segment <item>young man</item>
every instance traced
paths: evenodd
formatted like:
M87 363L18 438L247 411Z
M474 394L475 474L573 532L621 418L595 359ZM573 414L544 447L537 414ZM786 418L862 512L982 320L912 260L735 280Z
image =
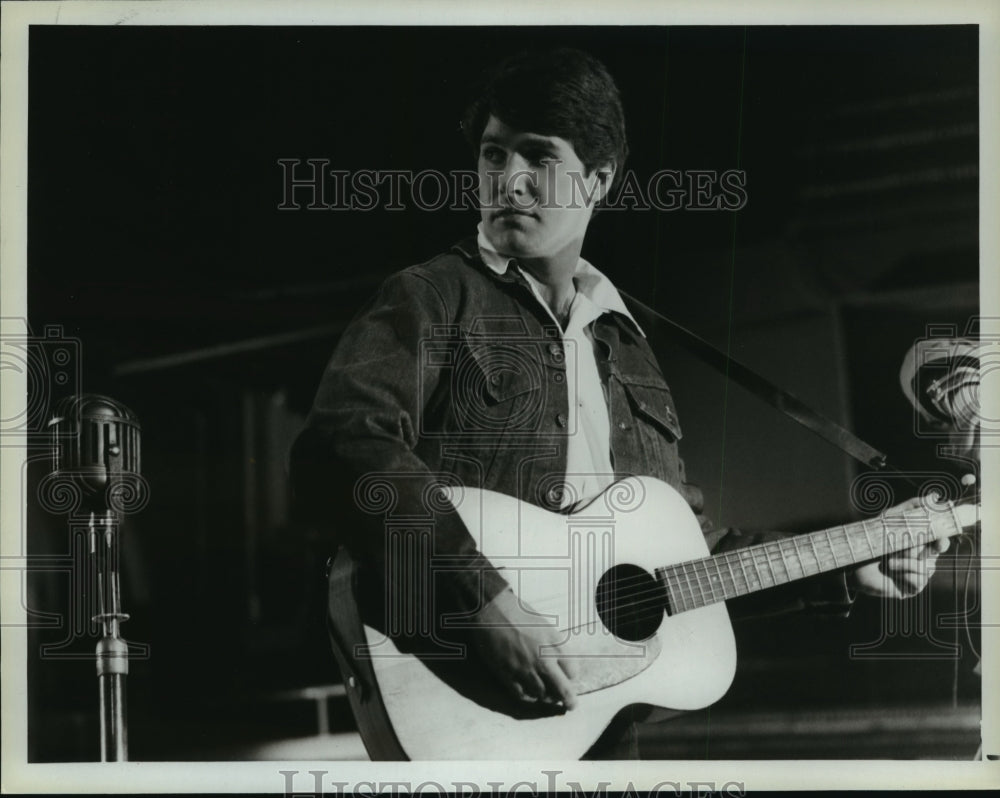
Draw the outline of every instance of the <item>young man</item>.
M319 517L335 523L341 539L379 580L384 605L403 606L413 622L394 624L405 644L419 648L421 635L441 639L450 634L437 623L444 612L459 612L469 620L462 634L509 698L560 713L575 709L573 658L550 655L560 641L551 629L533 624L534 618L483 554L447 501L429 499L444 482L498 491L551 510L565 510L627 475L653 476L679 490L697 514L712 551L752 545L765 537L714 529L701 514L701 492L687 484L678 448L681 431L669 389L644 334L610 280L579 256L595 208L610 192L627 156L624 117L617 87L603 65L585 53L562 49L513 57L492 71L482 95L466 112L462 127L477 156L482 210L478 235L428 262L393 275L347 329L324 375L308 422L293 451L293 474L299 494ZM796 582L774 597L786 607L846 613L852 588L877 595L908 596L922 589L944 543L891 558L884 574L875 563L845 574ZM348 519L332 519L335 493L365 505L375 484L392 495L388 512L429 520L432 554L450 562L448 571L431 574L429 559L392 556L384 503ZM610 731L591 756L636 756L634 732Z

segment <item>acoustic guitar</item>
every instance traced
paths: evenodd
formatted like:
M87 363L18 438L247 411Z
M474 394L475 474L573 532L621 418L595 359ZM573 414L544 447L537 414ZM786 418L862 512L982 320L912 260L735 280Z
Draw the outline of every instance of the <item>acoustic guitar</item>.
M657 479L632 477L615 483L593 501L569 514L554 513L506 495L469 488L452 488L450 498L483 553L503 574L525 607L536 613L537 622L560 633L559 656L576 660L578 707L565 713L508 698L468 646L431 640L418 651L403 651L386 632L362 622L356 605L358 570L345 552L337 556L330 573L330 633L359 728L372 759L457 760L576 759L584 754L618 713L634 703L685 711L705 708L726 694L736 671L736 649L725 600L854 565L961 533L977 524L978 506L925 503L898 516L883 516L710 556L699 523L680 493ZM460 630L466 619L458 615L442 618L442 626Z

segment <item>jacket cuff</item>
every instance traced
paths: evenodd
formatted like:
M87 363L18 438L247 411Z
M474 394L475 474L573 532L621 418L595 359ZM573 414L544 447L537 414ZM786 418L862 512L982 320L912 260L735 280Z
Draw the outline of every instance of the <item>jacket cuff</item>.
M451 593L452 601L448 603L462 616L469 615L482 609L494 599L497 595L510 586L501 574L484 555L478 553L465 562L463 562L461 568L442 575L446 580L447 590Z

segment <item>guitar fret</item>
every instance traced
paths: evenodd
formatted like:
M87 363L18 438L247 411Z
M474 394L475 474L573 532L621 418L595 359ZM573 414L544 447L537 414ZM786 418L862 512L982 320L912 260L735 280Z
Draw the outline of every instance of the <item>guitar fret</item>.
M843 527L835 527L833 530L836 540L838 541L842 548L846 549L843 556L847 558L844 564L849 565L855 561L853 548L849 537Z
M688 609L686 598L684 594L680 571L676 565L672 565L669 569L671 579L676 591L679 611L686 611Z
M678 582L683 589L682 596L686 609L694 609L696 605L693 598L693 594L687 574L686 570L681 563L678 573L683 576L683 582Z
M873 558L877 556L876 551L871 541L871 540L866 520L862 520L860 524L865 537L866 542L870 551L870 556Z
M688 594L691 600L691 608L693 609L698 606L698 601L695 597L694 592L694 585L691 581L691 572L686 562L681 564L681 566L684 570L684 581L687 582Z
M750 566L751 566L751 574L755 579L751 586L751 590L755 591L759 589L763 586L760 576L759 570L756 563L754 555L754 550L752 547L744 550Z
M688 610L680 583L679 576L676 566L671 566L663 570L668 581L670 594L677 612L682 612Z
M707 585L709 590L711 593L711 598L706 603L708 604L715 603L717 599L716 598L715 590L708 572L707 565L703 560L698 565L700 571L699 578L700 583ZM702 592L704 594L704 588Z
M703 607L708 603L705 599L705 585L698 576L698 563L692 562L690 564L691 568L691 572L694 576L695 583L698 587L698 606Z
M850 565L853 561L853 550L851 549L850 542L847 538L842 529L836 528L830 530L836 545L840 546L842 550L838 565Z
M695 596L688 569L687 563L682 563L681 566L684 572L686 583L687 581L688 591L690 595L692 608L697 607Z
M717 558L713 558L712 561L715 567L722 594L724 600L729 597L726 589L722 572Z
M775 541L767 545L769 545L776 549L779 560L785 573L784 582L791 581L790 573L784 550L780 542Z
M778 584L772 564L771 565L770 553L768 548L768 544L765 543L761 548L763 554L770 574L771 585L773 586Z
M728 554L723 558L726 564L730 573L730 577L732 582L732 592L733 596L739 595L736 583L735 573L733 570L731 561Z
M714 579L712 577L709 567L710 563L703 560L700 565L701 565L702 575L711 593L711 599L710 603L714 603L718 601L717 596Z
M751 585L751 590L757 590L761 585L759 569L758 569L755 557L755 551L754 547L750 547L745 550L744 558L745 557L750 568L750 572L751 576L754 580Z
M706 593L706 583L711 590L711 586L706 577L704 569L704 564L700 562L694 562L692 565L697 577L702 604L704 606L711 604L714 600L714 594L711 600Z
M816 562L816 568L818 572L820 568L820 562L814 539L811 535L805 537L807 537L809 541L813 556Z
M690 600L690 591L689 586L685 592L685 584L681 581L682 576L686 582L686 576L681 566L675 566L674 570L677 577L677 584L680 591L681 600L685 610L693 609L693 604Z
M858 562L859 558L858 554L855 549L853 537L846 526L837 527L839 537L843 542L846 548L847 564L850 565Z
M745 593L749 592L749 581L746 570L745 565L741 556L740 557L741 550L737 550L735 553L739 562L739 564L743 573L744 584L744 588L743 592Z
M857 557L855 553L852 541L852 537L845 526L840 527L841 533L845 539L847 544L849 555L849 559L851 563L857 562Z
M689 562L688 567L691 572L691 577L698 589L698 595L695 599L695 604L700 607L705 607L705 588L698 576L698 564L694 562Z
M772 585L779 585L779 578L774 568L774 564L772 558L771 543L764 543L762 546L762 550L764 554L766 563L769 571Z
M678 612L682 612L686 609L683 605L682 597L675 592L674 568L669 568L657 569L661 572L660 579L667 592L669 604L672 611L670 614L675 614Z
M799 563L799 568L803 577L807 575L804 559L803 561L801 550L799 543L798 537L792 537L791 540L793 548Z
M839 567L839 561L838 561L831 532L828 528L826 531L826 535L830 546L831 554L835 567Z

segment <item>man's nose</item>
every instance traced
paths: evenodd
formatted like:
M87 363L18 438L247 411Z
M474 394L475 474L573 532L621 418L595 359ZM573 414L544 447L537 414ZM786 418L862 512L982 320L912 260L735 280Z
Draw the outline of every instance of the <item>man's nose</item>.
M535 176L533 171L529 169L527 161L520 156L515 154L508 159L501 175L501 193L509 199L514 200L533 196L535 188Z

